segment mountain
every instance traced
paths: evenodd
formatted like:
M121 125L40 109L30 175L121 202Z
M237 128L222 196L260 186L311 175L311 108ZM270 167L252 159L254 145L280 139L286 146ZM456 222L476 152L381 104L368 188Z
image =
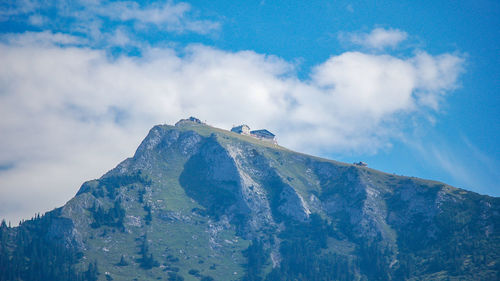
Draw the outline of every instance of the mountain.
M127 159L99 179L85 182L76 195L62 207L24 222L17 227L0 226L0 280L365 280L500 280L500 198L481 195L438 182L384 173L361 165L347 164L294 152L271 142L208 126L192 118L179 121L175 126L159 125L152 128L132 158Z

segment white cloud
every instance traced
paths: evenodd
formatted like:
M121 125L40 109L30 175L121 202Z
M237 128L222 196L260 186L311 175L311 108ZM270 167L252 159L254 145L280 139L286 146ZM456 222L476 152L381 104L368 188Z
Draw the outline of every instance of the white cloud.
M441 178L448 177L445 181L450 184L463 188L485 194L496 196L500 196L500 191L496 189L487 190L489 186L497 186L500 179L498 172L500 165L491 155L487 155L469 141L467 137L458 135L454 141L450 143L440 138L434 138L432 144L423 145L421 141L413 139L405 141L409 146L415 150L415 158L425 163L428 167L432 167Z
M117 28L112 35L108 37L108 41L110 45L116 46L120 46L124 47L127 46L131 46L135 43L130 37L130 36L126 30L122 28Z
M5 0L0 3L1 7L0 12L0 21L5 21L9 19L18 15L23 14L33 13L40 5L37 1L25 0Z
M84 44L88 42L86 39L79 37L63 33L54 33L50 31L45 31L41 32L27 32L20 34L6 34L2 36L3 41L7 41L10 45L25 46L30 45L35 46L45 45L43 46L64 45L80 45Z
M378 120L397 111L410 109L413 105L412 94L416 87L415 75L418 71L411 62L386 55L377 56L355 52L348 52L339 56L335 56L316 68L312 80L318 85L324 88L332 96L328 98L334 103L330 106L343 105L337 110L347 117L355 112L364 118L368 115Z
M27 23L43 28L50 28L58 30L62 28L66 31L76 32L82 32L94 39L102 39L95 35L107 35L107 33L102 34L102 21L110 21L114 23L120 23L133 22L132 27L137 32L141 32L154 26L163 31L182 33L192 32L202 34L208 34L220 28L220 23L210 20L202 20L197 17L188 3L182 2L175 3L171 1L159 1L148 4L140 4L135 1L89 1L85 0L71 1L60 1L25 0L21 1L9 1L4 9L0 9L0 21L10 20L14 17L20 19L24 17ZM42 15L45 13L53 14L50 19Z
M13 167L0 171L0 206L20 205L18 210L0 207L0 216L16 221L20 217L61 205L72 196L83 181L98 177L131 154L152 125L166 122L171 124L182 118L193 115L220 127L229 129L232 124L246 123L255 128L267 128L276 133L281 144L305 152L375 151L402 133L398 119L416 114L429 105L421 101L429 96L442 95L455 87L457 76L461 70L462 60L454 55L432 56L422 52L411 58L349 52L334 56L314 68L309 79L301 80L296 76L293 64L275 57L247 51L233 53L198 45L185 48L181 56L169 48L145 48L143 57L107 58L105 51L75 46L61 46L60 35L45 32L40 34L11 35L0 44L0 109L2 116L0 124L0 167Z
M464 59L460 56L449 54L444 54L437 56L432 56L424 52L419 52L413 59L413 63L417 70L416 74L417 74L416 80L419 87L417 95L419 103L437 109L439 105L439 99L448 91L453 89L457 86L456 82L459 74L463 72Z
M206 20L198 20L190 18L188 14L191 10L191 6L187 3L182 2L174 4L170 1L160 3L154 3L148 6L142 7L136 2L114 2L96 7L92 12L116 20L124 21L133 20L139 22L139 24L153 24L162 29L170 31L183 32L188 31L202 34L206 34L212 31L219 29L220 25L219 23Z
M375 28L369 33L351 33L346 35L341 33L341 39L347 39L351 42L355 44L360 45L366 48L375 49L380 50L389 47L394 48L407 38L407 33L403 31L397 29L393 29Z
M28 20L31 25L37 26L41 26L47 22L49 20L46 17L38 14L34 14L30 16L29 16Z

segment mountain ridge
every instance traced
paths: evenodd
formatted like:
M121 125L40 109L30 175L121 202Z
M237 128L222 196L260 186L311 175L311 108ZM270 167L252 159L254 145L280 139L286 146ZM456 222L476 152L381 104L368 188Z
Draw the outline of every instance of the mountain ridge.
M24 223L18 228L1 227L2 232L15 237L30 225L47 225L47 229L40 228L42 241L55 241L78 256L66 266L82 278L129 280L152 280L160 278L174 280L287 280L436 280L473 278L486 280L499 277L499 236L500 199L463 190L434 181L388 174L369 168L298 153L277 145L187 119L174 125L154 125L133 156L127 159L98 179L85 182L74 197L63 206L45 216ZM6 238L1 247L7 252L0 262L11 261L14 256L11 252L21 246ZM107 273L97 275L92 272L97 265Z

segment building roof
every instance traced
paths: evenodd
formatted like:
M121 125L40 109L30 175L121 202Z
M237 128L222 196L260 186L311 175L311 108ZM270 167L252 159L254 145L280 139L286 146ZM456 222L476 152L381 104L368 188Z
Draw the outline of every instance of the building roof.
M237 130L241 130L244 126L245 127L249 129L249 126L244 124L243 125L235 126L230 130L232 131Z
M250 132L253 135L264 138L274 138L275 136L274 134L269 131L265 129L260 129L262 130L254 130Z
M251 131L250 130L249 126L248 126L244 124L243 125L235 126L231 129L231 131L236 133L243 134L241 133L247 134Z

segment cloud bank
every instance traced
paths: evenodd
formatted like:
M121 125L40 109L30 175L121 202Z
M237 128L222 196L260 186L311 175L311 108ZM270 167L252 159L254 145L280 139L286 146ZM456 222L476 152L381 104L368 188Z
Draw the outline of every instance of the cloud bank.
M92 1L84 0L66 1L62 0L54 1L26 0L6 0L0 4L0 22L5 21L15 22L39 28L85 36L92 39L89 43L96 45L109 44L110 34L114 34L120 30L127 30L130 35L145 35L153 31L174 33L178 34L191 33L205 35L219 30L221 24L216 21L198 18L192 8L190 4L184 2L160 1L142 4L132 1Z
M160 123L173 123L182 118L193 115L207 121L211 125L229 129L234 124L246 123L253 128L267 128L277 134L280 144L298 150L312 153L352 151L362 153L375 152L408 129L398 120L426 115L438 109L442 97L457 86L457 79L462 70L463 58L452 54L433 55L420 51L409 57L348 52L332 56L312 69L307 79L298 79L296 65L279 58L249 51L230 52L195 44L178 50L167 48L145 48L141 57L120 56L112 58L105 51L81 46L76 38L46 31L3 36L0 45L0 113L0 133L0 215L13 220L61 205L72 196L83 181L98 177L120 161L130 156L151 127Z

